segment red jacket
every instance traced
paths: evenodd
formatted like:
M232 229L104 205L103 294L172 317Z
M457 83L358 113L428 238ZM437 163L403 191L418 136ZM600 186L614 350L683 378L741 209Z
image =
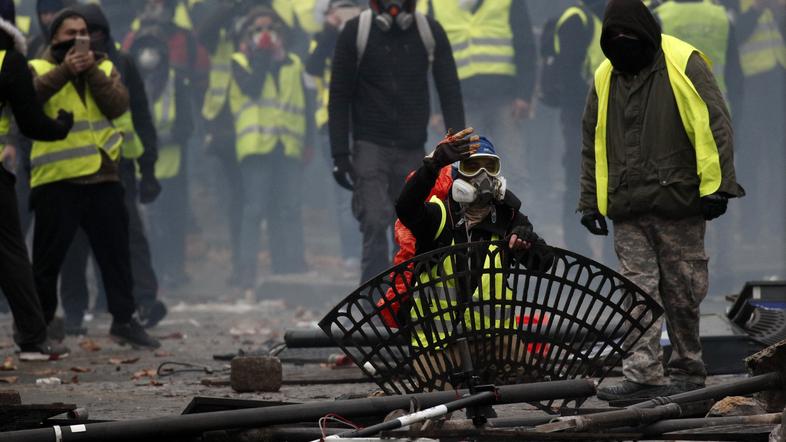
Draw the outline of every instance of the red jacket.
M416 239L409 229L402 224L400 220L396 220L394 228L395 240L400 247L393 260L393 265L396 266L414 257L416 252ZM398 328L396 316L400 308L400 301L395 301L396 293L393 288L389 288L384 297L377 302L377 306L381 308L380 314L384 323L392 328ZM433 195L445 201L453 181L451 166L445 166L441 171L428 197L430 199ZM406 293L408 284L412 278L411 272L406 272L402 276L408 279L403 281L401 274L394 280L397 293ZM401 301L406 301L408 295L401 296ZM409 174L408 179L413 175L414 171ZM395 278L395 274L391 273L391 278Z

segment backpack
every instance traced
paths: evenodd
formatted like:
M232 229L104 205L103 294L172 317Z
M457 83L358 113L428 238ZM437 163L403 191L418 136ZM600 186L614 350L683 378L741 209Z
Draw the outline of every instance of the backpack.
M359 19L358 31L356 40L357 54L357 65L359 66L362 60L368 41L373 20L373 10L367 9L360 14ZM414 12L415 24L428 54L429 66L430 71L434 59L435 45L435 40L427 19L424 15L418 12Z

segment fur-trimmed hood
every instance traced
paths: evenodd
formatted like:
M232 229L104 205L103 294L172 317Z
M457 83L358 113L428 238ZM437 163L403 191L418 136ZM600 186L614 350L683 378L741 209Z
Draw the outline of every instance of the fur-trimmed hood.
M0 19L0 30L6 33L13 41L15 49L22 54L27 54L27 49L26 40L22 32L11 23L1 18Z

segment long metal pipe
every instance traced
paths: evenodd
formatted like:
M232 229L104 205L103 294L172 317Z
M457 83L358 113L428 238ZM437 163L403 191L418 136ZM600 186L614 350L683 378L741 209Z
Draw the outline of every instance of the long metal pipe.
M328 413L338 413L349 418L384 415L396 409L409 409L413 400L423 409L449 402L467 394L465 390L395 396L389 397L354 399L342 401L326 401L292 405L224 411L146 419L47 428L0 433L0 441L29 442L64 442L75 441L170 440L175 436L194 436L207 431L227 429L258 428L273 425L317 420ZM596 382L585 379L579 379L504 386L498 387L498 404L531 402L549 400L582 398L594 395L596 391Z
M707 387L666 397L660 397L633 405L627 408L650 408L669 403L673 403L682 404L712 399L718 400L728 396L740 396L768 390L779 389L785 388L783 378L778 371L731 382Z

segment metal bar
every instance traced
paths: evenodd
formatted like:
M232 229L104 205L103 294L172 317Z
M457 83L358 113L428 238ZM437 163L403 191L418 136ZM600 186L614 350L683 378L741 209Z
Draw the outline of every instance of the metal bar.
M711 399L721 399L728 396L740 396L773 389L781 389L784 385L784 381L780 373L773 372L733 382L716 385L703 388L666 397L660 397L633 405L627 408L651 408L660 405L671 403L683 404Z
M424 410L364 428L340 433L326 439L336 439L372 436L382 431L394 430L431 419L442 417L451 412L474 406L483 405L489 405L496 402L496 392L486 391L473 395L468 396L457 400L425 409Z
M460 390L386 397L357 399L342 401L325 401L294 405L223 411L106 423L88 424L83 426L53 427L40 429L0 433L0 441L29 442L67 442L72 441L171 440L173 436L198 435L207 431L238 428L257 428L271 425L292 423L315 420L329 413L338 413L350 418L356 417L384 415L396 409L409 409L413 400L426 409L468 394L468 390ZM503 404L572 398L582 398L594 395L596 391L596 384L593 380L579 379L504 386L499 387L497 403Z

